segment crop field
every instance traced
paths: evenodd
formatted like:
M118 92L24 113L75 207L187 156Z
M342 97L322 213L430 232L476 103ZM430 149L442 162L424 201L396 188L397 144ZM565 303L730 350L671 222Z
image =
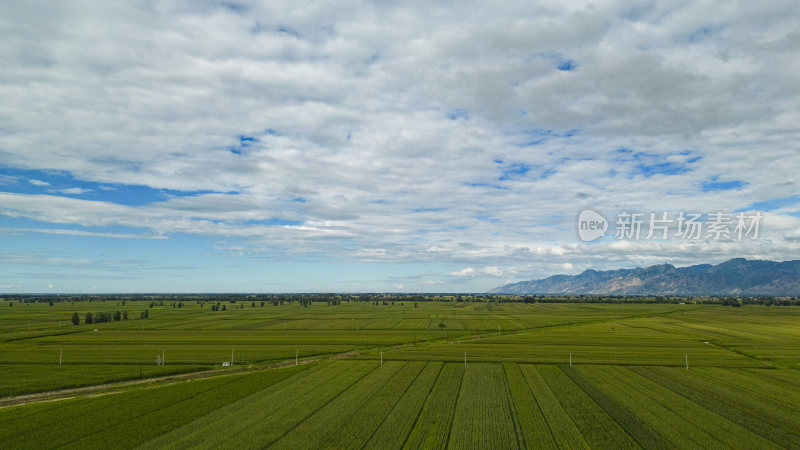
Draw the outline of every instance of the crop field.
M430 302L378 305L370 303L260 305L247 303L219 312L192 302L179 307L150 305L143 302L45 303L17 303L10 307L0 302L0 438L4 448L571 448L800 448L800 307L641 304L469 303ZM129 319L96 324L71 325L72 312L113 312L127 309ZM96 390L50 391L112 383ZM233 367L221 367L233 354Z

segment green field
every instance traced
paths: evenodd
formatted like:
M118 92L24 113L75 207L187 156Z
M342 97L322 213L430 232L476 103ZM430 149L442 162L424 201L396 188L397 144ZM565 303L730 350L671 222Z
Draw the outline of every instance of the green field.
M495 303L406 302L388 306L369 303L258 305L217 311L187 301L182 307L154 306L146 319L137 319L148 304L105 302L0 304L0 402L19 403L18 395L125 380L143 380L98 390L76 392L0 408L0 433L4 448L130 448L566 448L800 448L800 308L788 307L655 304ZM127 309L130 320L74 326L69 322L73 312L111 312ZM199 371L211 373L156 381L147 378ZM234 367L221 368L234 352ZM164 354L165 365L156 365L156 357Z

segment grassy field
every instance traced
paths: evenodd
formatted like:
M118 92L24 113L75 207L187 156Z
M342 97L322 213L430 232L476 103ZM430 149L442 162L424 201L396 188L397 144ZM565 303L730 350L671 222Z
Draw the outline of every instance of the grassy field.
M106 447L183 448L488 448L710 448L800 448L800 307L628 304L412 303L379 306L368 303L262 306L249 303L217 312L190 302L180 308L135 302L101 302L0 304L0 397L169 374L215 369L214 376L137 384L51 402L37 402L0 408L0 436L4 448ZM130 320L74 326L69 322L73 312L110 312L127 310ZM296 358L315 362L259 371L268 364L291 362ZM234 351L234 367L221 369ZM156 365L156 357L164 354L165 365ZM149 319L137 319L147 307Z

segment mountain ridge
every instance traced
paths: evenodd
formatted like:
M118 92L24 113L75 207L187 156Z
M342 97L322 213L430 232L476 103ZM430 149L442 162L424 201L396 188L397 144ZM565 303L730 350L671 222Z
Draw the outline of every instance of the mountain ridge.
M766 260L749 260L742 258L734 258L716 265L700 264L683 267L676 267L668 263L630 269L616 269L604 271L589 269L577 275L555 275L546 278L508 284L492 289L487 293L500 294L632 295L665 295L700 296L705 295L800 296L800 260L779 262Z

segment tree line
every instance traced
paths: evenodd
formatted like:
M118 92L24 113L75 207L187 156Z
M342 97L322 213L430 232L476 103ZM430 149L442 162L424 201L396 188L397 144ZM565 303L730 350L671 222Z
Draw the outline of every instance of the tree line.
M95 312L97 313L87 312L84 315L83 324L85 325L117 321L128 320L129 316L128 311L118 311L112 312ZM81 324L81 315L77 312L73 312L71 319L71 323L76 326ZM139 319L149 319L149 310L146 309L140 313Z

